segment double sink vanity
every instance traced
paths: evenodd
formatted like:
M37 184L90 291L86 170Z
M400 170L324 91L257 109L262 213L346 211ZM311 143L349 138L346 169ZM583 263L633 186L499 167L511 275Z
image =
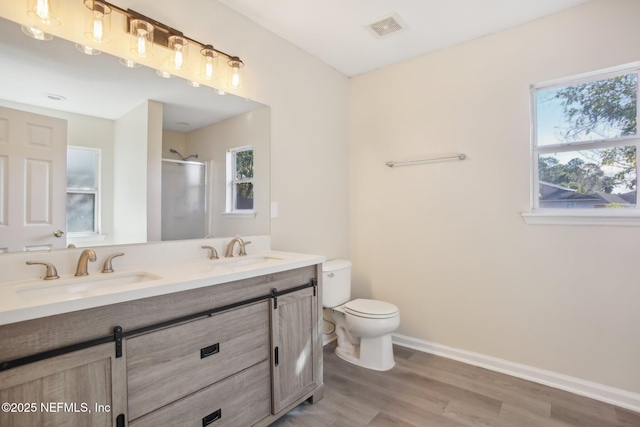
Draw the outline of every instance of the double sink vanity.
M97 261L88 263L88 275L74 276L81 268L77 260L88 254L81 249L36 253L7 254L0 257L0 382L0 402L13 405L0 413L0 426L66 425L71 426L266 426L306 399L312 402L322 398L321 293L321 267L324 257L271 251L269 236L252 236L251 254L242 256L224 257L230 240L214 239L125 246L115 249L126 254L111 260L113 272L102 273L115 247L95 248ZM45 266L26 265L26 261L41 261L55 266L61 277L44 281ZM209 258L219 252L220 259Z

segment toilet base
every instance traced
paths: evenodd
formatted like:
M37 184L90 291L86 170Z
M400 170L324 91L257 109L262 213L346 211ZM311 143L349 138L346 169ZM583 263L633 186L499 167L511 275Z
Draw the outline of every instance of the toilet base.
M336 355L340 358L350 363L366 368L379 371L384 371L392 369L395 365L392 343L390 334L381 337L371 338L360 338L360 345L344 346L338 346L335 351Z

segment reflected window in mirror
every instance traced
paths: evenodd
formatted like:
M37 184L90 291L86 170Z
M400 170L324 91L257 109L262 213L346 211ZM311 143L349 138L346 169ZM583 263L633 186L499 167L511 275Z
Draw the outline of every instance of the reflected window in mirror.
M100 233L99 215L100 185L99 175L101 150L90 148L69 146L67 150L67 200L66 209L67 215L66 222L68 235L77 237L95 235Z
M254 206L254 153L253 146L244 146L231 149L227 151L227 213L246 213L253 212Z

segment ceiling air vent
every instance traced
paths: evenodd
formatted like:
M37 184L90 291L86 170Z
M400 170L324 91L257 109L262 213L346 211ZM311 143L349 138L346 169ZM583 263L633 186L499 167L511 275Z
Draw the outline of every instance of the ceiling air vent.
M396 33L404 29L403 25L397 15L391 14L374 22L367 25L366 28L373 33L376 37L380 38L388 36L391 34Z

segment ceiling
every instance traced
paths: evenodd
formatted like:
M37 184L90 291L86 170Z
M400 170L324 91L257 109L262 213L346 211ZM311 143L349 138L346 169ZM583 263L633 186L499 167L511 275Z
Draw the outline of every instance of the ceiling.
M321 0L217 0L279 36L309 53L347 76L355 76L414 57L507 29L583 3L590 0ZM396 14L404 29L379 39L365 27L393 13Z

